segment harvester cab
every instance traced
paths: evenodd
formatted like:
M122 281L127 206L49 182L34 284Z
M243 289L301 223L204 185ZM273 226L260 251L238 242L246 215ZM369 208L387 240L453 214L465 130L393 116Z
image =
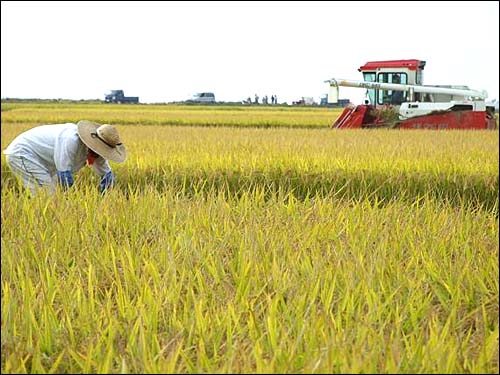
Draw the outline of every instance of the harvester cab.
M362 66L357 70L363 74L363 81L346 80L333 78L327 81L330 85L329 102L334 104L338 97L339 86L367 88L364 104L356 106L348 106L333 124L331 128L375 128L379 127L392 128L465 129L496 129L496 122L493 109L485 105L487 93L483 91L470 90L467 86L440 85L428 86L423 86L423 72L426 62L421 60L406 60L372 61Z
M397 84L422 85L422 80L423 70L425 65L425 61L411 60L401 61L389 61L369 62L359 68L358 71L362 72L363 80L369 82L379 82ZM383 90L377 91L374 89L369 89L366 94L367 98L364 103L376 105L391 104L399 105L407 99L407 92L391 90Z

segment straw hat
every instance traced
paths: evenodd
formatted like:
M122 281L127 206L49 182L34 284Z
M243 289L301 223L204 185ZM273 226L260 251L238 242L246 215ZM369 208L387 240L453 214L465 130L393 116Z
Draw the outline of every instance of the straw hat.
M84 144L106 160L111 160L120 163L126 160L127 156L126 150L120 139L117 129L113 125L105 124L100 124L85 120L82 120L77 123L78 133Z

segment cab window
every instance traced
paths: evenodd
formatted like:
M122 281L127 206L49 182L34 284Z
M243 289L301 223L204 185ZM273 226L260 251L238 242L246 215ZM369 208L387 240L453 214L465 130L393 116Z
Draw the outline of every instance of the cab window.
M391 104L398 105L407 100L407 92L392 90L378 90L378 99L377 104L381 105L386 104ZM382 73L378 73L377 77L377 81L383 83L407 84L408 79L406 73L398 72L384 72Z
M376 73L374 72L364 72L363 75L364 81L371 82L375 82L376 78ZM369 100L372 105L376 102L375 97L375 90L373 89L368 89L367 91L367 95Z

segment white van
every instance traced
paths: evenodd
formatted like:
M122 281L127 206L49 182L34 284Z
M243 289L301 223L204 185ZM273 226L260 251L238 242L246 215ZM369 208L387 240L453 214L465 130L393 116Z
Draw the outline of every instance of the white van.
M194 95L190 101L194 102L213 103L215 102L215 97L214 93L210 92L200 92L202 93L197 93Z

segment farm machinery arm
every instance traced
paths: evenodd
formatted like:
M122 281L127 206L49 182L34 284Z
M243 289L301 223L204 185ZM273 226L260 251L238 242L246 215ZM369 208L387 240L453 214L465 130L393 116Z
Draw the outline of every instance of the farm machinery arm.
M330 87L338 90L339 86L382 90L405 91L410 92L410 102L414 93L439 94L458 95L456 96L469 97L478 100L483 100L487 98L487 92L474 90L439 87L432 86L414 85L363 81L340 79L333 78L324 82L330 83ZM335 97L339 95L332 95Z

